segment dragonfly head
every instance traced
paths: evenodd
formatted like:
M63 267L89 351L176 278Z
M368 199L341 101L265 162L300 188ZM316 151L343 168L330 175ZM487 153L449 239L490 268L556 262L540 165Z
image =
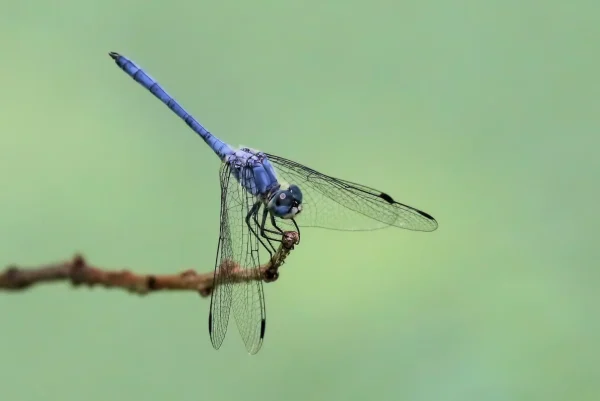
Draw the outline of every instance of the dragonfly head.
M299 187L292 184L286 189L281 189L275 192L268 204L269 209L276 217L284 219L291 219L298 215L302 210L302 193Z

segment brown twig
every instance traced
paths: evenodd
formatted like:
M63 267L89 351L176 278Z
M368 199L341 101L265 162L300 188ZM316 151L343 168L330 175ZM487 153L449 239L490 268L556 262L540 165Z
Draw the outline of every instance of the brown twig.
M151 292L181 290L198 291L203 298L211 294L214 281L214 272L198 273L193 270L187 270L177 274L167 275L140 274L125 270L108 270L93 266L87 263L82 255L75 255L72 260L56 263L34 268L26 268L15 266L10 266L0 273L0 290L15 291L21 291L29 288L37 284L60 281L70 281L73 286L87 285L89 287L100 285L106 288L117 288L141 295ZM231 261L226 261L222 263L220 271L224 268L234 272L231 280L236 282L251 280L261 277L265 282L275 281L278 277L278 270L299 239L297 232L285 232L282 237L282 242L270 261L254 269L259 269L259 275L251 274L235 262Z

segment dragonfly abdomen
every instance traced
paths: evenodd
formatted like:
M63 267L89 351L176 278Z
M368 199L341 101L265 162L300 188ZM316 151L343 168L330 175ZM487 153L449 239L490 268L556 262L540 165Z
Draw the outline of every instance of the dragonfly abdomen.
M195 132L202 138L217 155L223 161L226 156L233 153L233 149L208 131L197 121L171 96L163 89L159 83L145 72L132 61L116 52L110 52L109 55L114 59L116 64L133 79L149 91L166 105L190 127Z

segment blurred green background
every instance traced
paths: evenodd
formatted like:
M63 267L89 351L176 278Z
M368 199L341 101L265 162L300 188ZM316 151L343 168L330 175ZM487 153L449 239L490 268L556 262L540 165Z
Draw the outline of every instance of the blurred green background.
M207 332L208 300L191 293L169 293L141 298L118 291L73 289L63 284L42 286L21 294L0 293L3 322L0 346L0 384L3 401L38 400L367 400L598 400L600 396L597 233L600 166L598 155L600 115L598 2L588 1L326 2L222 1L47 1L1 2L0 19L0 237L0 266L16 263L29 266L65 259L80 250L94 265L168 274L190 267L209 272L214 265L219 215L218 159L182 121L116 67L106 52L117 50L140 64L211 131L235 146L247 145L299 161L323 172L381 188L399 200L432 213L441 225L434 234L389 229L373 233L346 233L308 230L274 284L266 285L268 323L265 343L258 356L248 357L233 322L221 351L213 351Z

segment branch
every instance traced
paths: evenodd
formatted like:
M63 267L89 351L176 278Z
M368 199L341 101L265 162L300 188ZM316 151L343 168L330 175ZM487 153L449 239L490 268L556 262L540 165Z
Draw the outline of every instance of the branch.
M141 295L152 292L177 290L198 291L202 297L206 297L211 294L214 283L214 272L198 273L193 270L187 270L177 274L167 275L139 274L126 270L109 270L89 265L81 255L75 255L72 260L33 268L24 268L17 266L9 266L0 275L0 290L17 292L25 290L37 284L61 281L70 281L73 286L85 285L89 287L100 285L106 288L117 288ZM278 270L299 240L298 233L290 231L283 234L280 246L269 262L250 270L244 268L234 261L227 260L221 263L219 271L234 272L230 279L235 282L242 282L255 279L259 277L266 282L276 281L279 275Z

